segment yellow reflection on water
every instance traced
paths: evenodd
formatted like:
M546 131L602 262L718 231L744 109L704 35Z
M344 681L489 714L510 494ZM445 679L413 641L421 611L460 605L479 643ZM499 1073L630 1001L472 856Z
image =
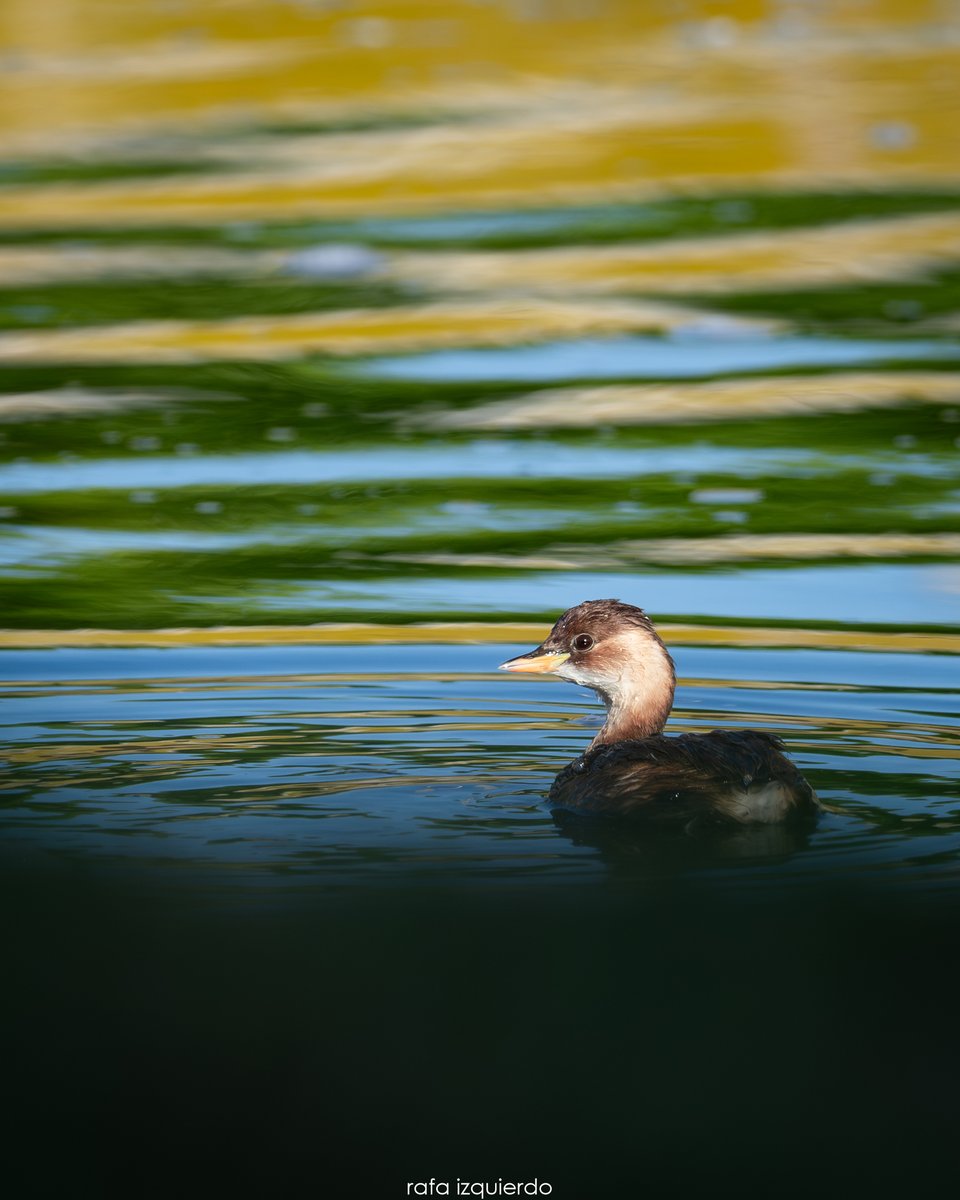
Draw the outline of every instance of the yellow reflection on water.
M530 340L628 332L666 332L682 328L710 315L693 308L639 301L578 303L532 298L439 303L273 317L256 316L204 321L145 321L111 326L0 335L0 361L113 361L188 362L200 359L278 359L312 353L356 355L462 346L498 345ZM773 331L776 321L732 318L725 325L736 331Z
M583 292L724 292L799 285L854 283L916 275L946 260L960 261L960 218L954 213L875 220L849 221L820 228L771 232L754 232L629 245L560 247L542 250L402 254L395 256L390 270L404 282L482 291L499 289L564 290L574 287Z
M951 36L949 11L934 0L840 0L828 5L787 6L767 0L638 4L628 0L503 0L496 2L397 0L350 5L274 0L206 0L121 4L113 0L7 0L0 12L0 42L10 67L0 108L0 153L126 152L133 138L175 138L181 156L230 163L236 170L177 179L6 188L0 200L0 224L25 226L139 223L529 204L697 187L901 180L957 179L958 40ZM268 138L250 138L266 121L353 121L369 115L427 115L425 125L311 139L274 129Z
M34 648L60 646L132 646L155 647L207 645L243 646L297 644L357 645L430 644L537 644L549 634L550 626L528 622L427 622L404 625L353 623L275 626L259 625L148 629L0 629L0 648ZM794 647L895 652L960 654L960 634L938 633L906 633L850 629L836 630L657 623L664 640L671 644L746 647Z
M597 424L638 425L760 417L819 412L848 412L901 404L910 401L934 404L960 404L960 378L939 371L851 371L808 375L778 375L774 383L767 378L741 378L673 383L603 385L546 389L461 410L432 413L420 418L418 423L434 429L500 430L592 427Z

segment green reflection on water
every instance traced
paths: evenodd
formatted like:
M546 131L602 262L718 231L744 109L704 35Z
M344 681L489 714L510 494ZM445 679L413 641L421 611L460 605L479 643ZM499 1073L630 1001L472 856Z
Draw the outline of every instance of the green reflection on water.
M596 244L643 241L742 232L747 229L786 230L830 224L836 221L953 211L960 207L960 193L954 187L908 189L778 192L736 191L651 201L556 208L527 207L515 213L491 214L490 210L407 218L366 218L358 220L254 220L238 222L160 226L70 228L68 216L59 229L0 229L0 244L56 242L71 236L93 244L153 243L225 245L258 248L307 246L323 240L348 238L385 248L419 245L437 249L502 249L545 248L562 244ZM128 164L92 166L62 164L29 168L53 179L69 179L72 168L78 181L103 171L103 177L142 174L148 169ZM206 163L179 163L178 170L210 169Z
M931 267L908 281L888 280L881 283L858 283L847 286L797 288L730 295L686 298L697 303L708 302L724 311L755 315L774 315L792 320L803 328L861 335L883 333L909 334L914 327L922 328L925 320L960 313L960 271L946 266Z
M97 325L136 320L198 320L246 315L250 316L376 307L408 301L411 296L398 288L380 284L331 284L301 283L294 279L243 280L205 277L199 280L171 279L152 284L142 279L129 282L62 283L0 288L0 330L60 328Z
M867 392L860 411L737 418L735 405L712 421L576 430L430 434L431 418L542 390L508 383L416 383L345 376L335 359L309 357L273 362L6 364L0 368L0 389L13 408L0 428L3 454L13 470L50 470L33 490L0 487L5 567L0 592L7 627L152 626L307 621L351 616L351 584L364 619L548 617L550 602L472 599L471 581L535 579L540 571L606 575L638 576L688 571L692 585L686 618L714 620L708 578L766 565L801 569L840 562L951 563L958 557L950 537L960 531L960 491L954 467L960 418L951 404L906 403L871 410ZM472 217L394 221L279 223L176 230L170 238L294 246L358 232L370 246L417 243L423 247L563 245L763 228L784 230L851 218L947 210L958 205L953 191L702 196L638 206L620 204L543 212L544 229L525 211L468 234ZM377 308L411 300L403 288L372 281L250 277L117 279L26 284L0 289L0 327L41 330L160 318L184 320ZM945 266L904 279L696 297L701 309L769 315L820 335L930 333L929 322L960 311L960 274ZM727 550L718 561L683 554L683 539L710 539L768 539ZM473 476L462 454L496 459L508 445L526 451L520 467ZM220 461L242 453L245 477L217 483ZM99 474L62 486L73 463L103 463ZM436 599L397 600L405 583L433 585ZM149 246L158 231L112 230L108 237ZM357 456L338 480L324 479L325 467L345 451ZM777 538L799 535L813 540L798 558L778 547ZM909 628L942 628L941 619L918 610ZM283 454L317 453L288 476ZM562 450L568 465L560 474L548 468ZM745 595L744 612L723 618L756 620ZM949 378L953 362L925 367ZM766 372L775 397L778 371ZM830 620L812 612L811 627Z

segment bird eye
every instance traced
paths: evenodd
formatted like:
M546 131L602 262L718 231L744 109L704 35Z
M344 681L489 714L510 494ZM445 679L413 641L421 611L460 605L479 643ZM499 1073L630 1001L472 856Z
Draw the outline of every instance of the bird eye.
M590 650L594 645L594 638L588 634L580 634L573 639L572 648L578 651L585 652Z

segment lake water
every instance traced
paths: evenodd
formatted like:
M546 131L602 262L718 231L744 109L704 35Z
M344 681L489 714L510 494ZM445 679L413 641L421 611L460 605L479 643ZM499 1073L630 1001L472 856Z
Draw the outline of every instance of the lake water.
M461 889L598 887L613 881L642 887L677 874L710 875L717 889L786 890L851 880L915 891L955 891L960 884L960 757L957 750L960 697L953 657L922 654L678 647L681 684L671 726L679 732L755 726L780 733L829 810L812 835L764 830L664 854L644 853L644 835L579 832L575 838L557 828L543 802L554 772L579 753L601 720L590 695L556 682L530 682L491 674L497 663L523 646L385 646L9 651L4 654L4 732L12 768L3 795L6 839L27 856L51 852L108 876L134 873L153 886L177 885L269 903L304 892L349 892L368 886L434 884Z
M563 829L543 805L553 772L581 750L599 721L595 701L567 684L494 675L492 667L528 644L386 644L4 650L1 711L7 759L2 806L9 1028L37 1032L9 1044L8 1061L30 1099L66 1121L72 1175L117 1192L153 1141L143 1122L174 1127L178 1142L142 1188L150 1196L186 1166L204 1189L227 1177L240 1190L307 1178L362 1179L388 1195L411 1179L541 1178L563 1195L615 1194L631 1186L642 1153L650 1181L695 1192L720 1165L756 1194L802 1143L843 1125L793 1167L783 1193L805 1195L825 1170L883 1188L932 1185L949 1173L957 896L960 889L960 696L953 653L675 646L681 679L673 730L753 726L779 732L828 809L812 833L765 827L707 841L615 827ZM879 1128L894 1149L862 1159ZM61 1177L55 1165L27 1171L33 1183ZM573 1105L580 1137L558 1136ZM741 1134L746 1109L755 1141L745 1155ZM930 1138L918 1180L914 1147ZM683 1158L692 1130L702 1153Z
M548 1180L556 1197L942 1195L955 1172L957 931L960 926L960 204L956 14L944 3L788 4L473 3L147 2L6 0L0 19L6 85L0 111L0 816L8 1089L18 1111L5 1170L11 1195L409 1195L413 1180ZM759 829L713 839L556 824L544 802L553 774L585 748L600 720L595 698L555 680L497 675L496 664L538 642L563 609L606 595L646 607L675 653L681 683L669 731L754 727L778 733L826 807L814 831Z
M707 841L614 827L563 829L543 805L553 772L581 750L599 721L595 701L569 684L496 675L491 668L526 644L389 644L4 650L1 713L7 758L3 795L3 862L12 1027L38 1031L7 1052L29 1095L69 1119L72 1173L119 1190L145 1120L174 1122L178 1147L150 1175L144 1195L187 1162L196 1180L236 1178L239 1188L315 1176L371 1180L389 1195L401 1179L539 1176L567 1194L614 1194L635 1179L634 1153L649 1155L651 1179L694 1191L721 1162L752 1191L818 1126L840 1120L855 1144L828 1142L794 1170L783 1191L800 1196L825 1169L898 1188L917 1176L913 1146L950 1119L952 982L960 863L960 692L952 653L675 646L681 683L671 728L758 727L779 732L828 809L812 833L763 828ZM583 1141L559 1141L552 1129L589 1088L599 1089L577 1120ZM737 1132L759 1093L776 1098L775 1111L752 1113L756 1143L744 1158ZM928 1149L920 1184L940 1178L952 1152L949 1137ZM856 1148L882 1127L898 1149L864 1164ZM677 1164L693 1123L704 1156ZM58 1179L56 1168L31 1168L30 1180ZM272 1149L264 1159L241 1150L249 1141ZM104 1142L95 1129L107 1113L114 1133ZM340 1130L336 1144L317 1139L317 1127Z

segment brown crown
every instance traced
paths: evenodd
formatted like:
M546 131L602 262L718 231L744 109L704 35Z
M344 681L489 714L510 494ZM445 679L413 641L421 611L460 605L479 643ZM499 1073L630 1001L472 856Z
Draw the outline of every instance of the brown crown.
M582 633L590 633L596 641L601 641L636 628L655 634L654 626L642 609L615 599L601 599L584 602L565 611L555 624L544 645L551 648L557 646L567 649L572 639Z

